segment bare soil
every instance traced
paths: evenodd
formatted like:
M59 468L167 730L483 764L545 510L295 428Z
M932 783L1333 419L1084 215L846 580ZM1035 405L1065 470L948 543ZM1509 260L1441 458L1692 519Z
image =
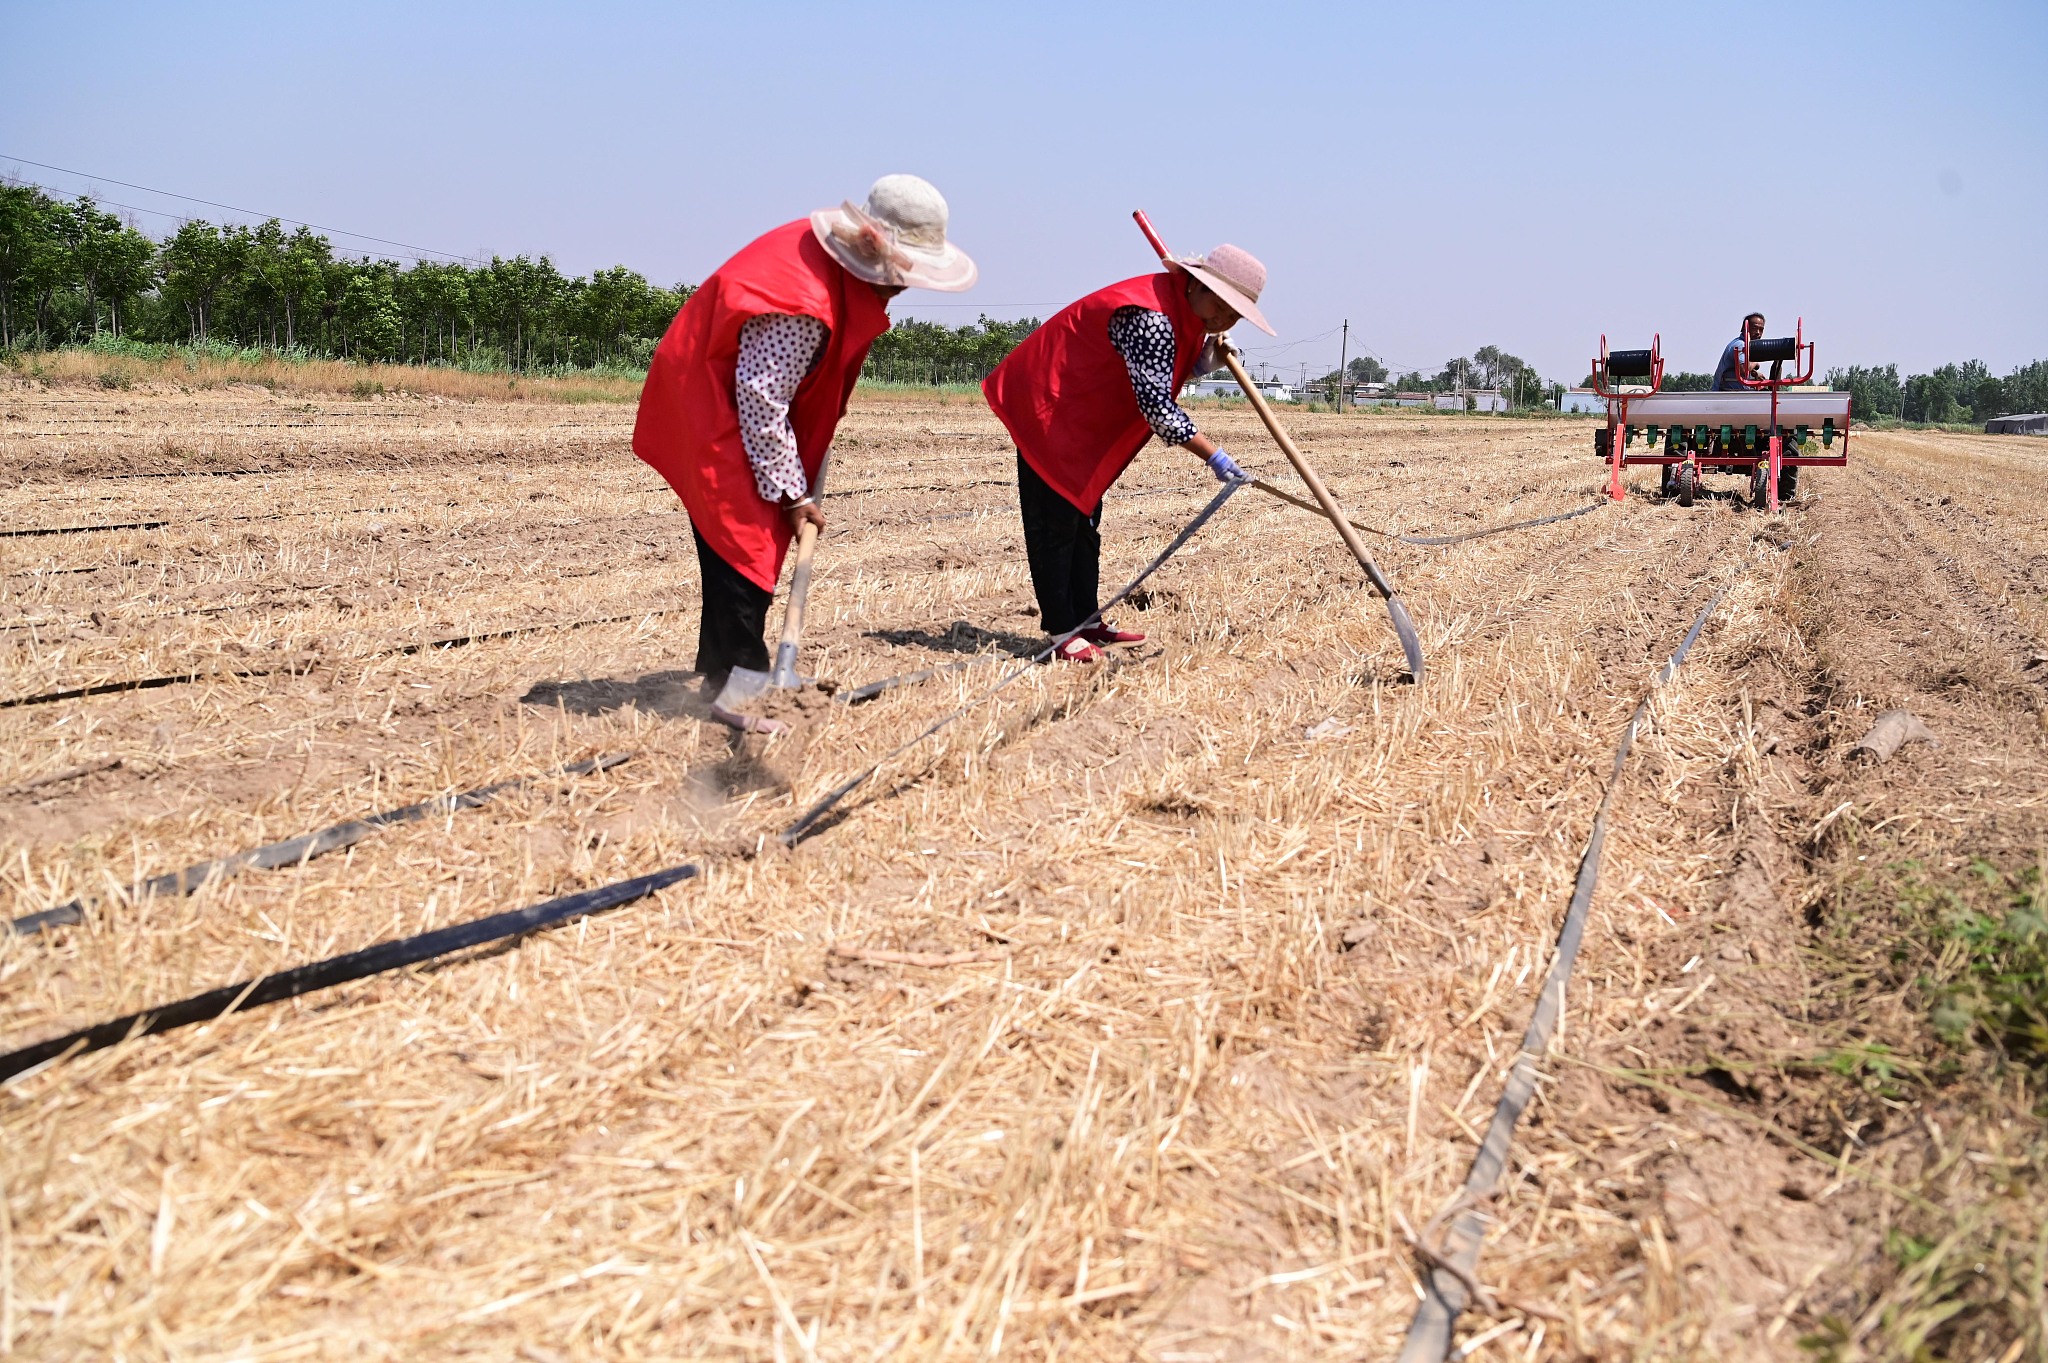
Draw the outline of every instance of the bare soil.
M2035 1073L1930 1030L1901 899L1910 881L2033 865L2048 832L2048 442L1955 435L1865 435L1776 519L1715 498L1686 513L1649 492L1575 520L1437 549L1374 542L1422 630L1431 677L1410 687L1383 613L1326 523L1253 493L1237 496L1118 620L1150 637L1103 667L1040 667L870 783L822 834L784 853L773 836L812 800L991 683L1040 641L1015 513L1013 451L977 401L857 401L842 431L801 666L840 687L970 659L977 664L853 707L805 691L791 737L739 739L708 721L694 655L696 563L677 501L629 450L630 406L0 389L0 517L10 529L168 520L163 528L0 539L0 699L193 670L207 680L1 711L0 894L11 917L85 895L86 926L0 944L0 1047L400 935L691 860L704 877L507 949L360 984L56 1065L0 1090L0 1348L32 1357L1062 1357L1172 1360L1389 1357L1415 1305L1420 1268L1397 1225L1426 1223L1460 1184L1526 1020L1621 726L1702 602L1736 583L1637 745L1567 1012L1479 1266L1504 1314L1460 1323L1475 1358L2017 1358L2042 1349L2040 1100ZM1575 509L1603 486L1587 422L1303 415L1287 419L1357 521L1445 534ZM131 881L345 818L610 752L634 757L606 774L554 779L289 870L248 873L182 900L128 901ZM1215 490L1199 463L1150 448L1109 496L1104 580L1135 572ZM1908 708L1937 735L1877 765L1846 754L1880 711ZM1268 446L1245 412L1201 414L1240 457ZM520 628L453 649L405 646Z

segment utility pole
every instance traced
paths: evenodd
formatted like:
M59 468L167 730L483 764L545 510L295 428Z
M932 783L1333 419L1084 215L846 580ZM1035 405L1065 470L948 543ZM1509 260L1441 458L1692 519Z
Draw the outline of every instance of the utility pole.
M1348 352L1348 318L1343 321L1342 339L1340 343L1340 363L1337 370L1336 386L1335 411L1340 414L1343 410L1344 390Z

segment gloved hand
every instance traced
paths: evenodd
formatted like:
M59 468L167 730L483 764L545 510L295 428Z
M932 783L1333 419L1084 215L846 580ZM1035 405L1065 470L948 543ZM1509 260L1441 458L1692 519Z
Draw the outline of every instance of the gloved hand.
M1236 463L1224 449L1219 448L1205 461L1219 482L1242 481L1249 481L1251 476Z

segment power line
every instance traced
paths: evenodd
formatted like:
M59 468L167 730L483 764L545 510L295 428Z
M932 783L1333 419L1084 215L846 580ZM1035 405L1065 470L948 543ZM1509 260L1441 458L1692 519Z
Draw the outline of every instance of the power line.
M271 219L335 235L397 247L420 254L465 262L473 257L425 248L389 239L329 227L273 213L267 213L173 192L0 153L0 159L81 178L88 181L110 183L123 187L262 219ZM178 218L167 211L115 204L131 211L157 213L163 216ZM191 222L192 218L181 218L180 222Z
M203 220L181 215L166 210L128 204L104 198L93 198L92 202L100 206L113 208L160 217L180 225ZM54 195L62 195L66 191L35 181L18 178L14 183L42 190ZM425 261L423 256L394 253L416 264Z

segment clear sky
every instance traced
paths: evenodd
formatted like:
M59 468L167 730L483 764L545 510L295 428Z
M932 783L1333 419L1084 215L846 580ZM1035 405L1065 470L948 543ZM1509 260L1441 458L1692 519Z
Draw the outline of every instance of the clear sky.
M1127 214L1143 206L1178 251L1234 241L1266 260L1276 343L1241 327L1239 340L1280 369L1335 364L1337 327L1398 368L1428 368L1492 342L1573 383L1604 330L1618 348L1660 332L1677 368L1708 369L1744 311L1765 310L1775 334L1803 314L1823 364L1896 361L1914 370L1974 356L2000 372L2048 353L2048 3L1607 5L953 4L407 4L46 4L0 0L8 79L0 84L0 169L63 191L219 219L237 216L112 186L119 179L453 253L548 253L569 272L623 262L662 282L699 279L750 237L899 170L926 175L952 202L955 238L980 261L981 284L966 296L906 295L896 313L954 320L1044 313L1152 263Z

